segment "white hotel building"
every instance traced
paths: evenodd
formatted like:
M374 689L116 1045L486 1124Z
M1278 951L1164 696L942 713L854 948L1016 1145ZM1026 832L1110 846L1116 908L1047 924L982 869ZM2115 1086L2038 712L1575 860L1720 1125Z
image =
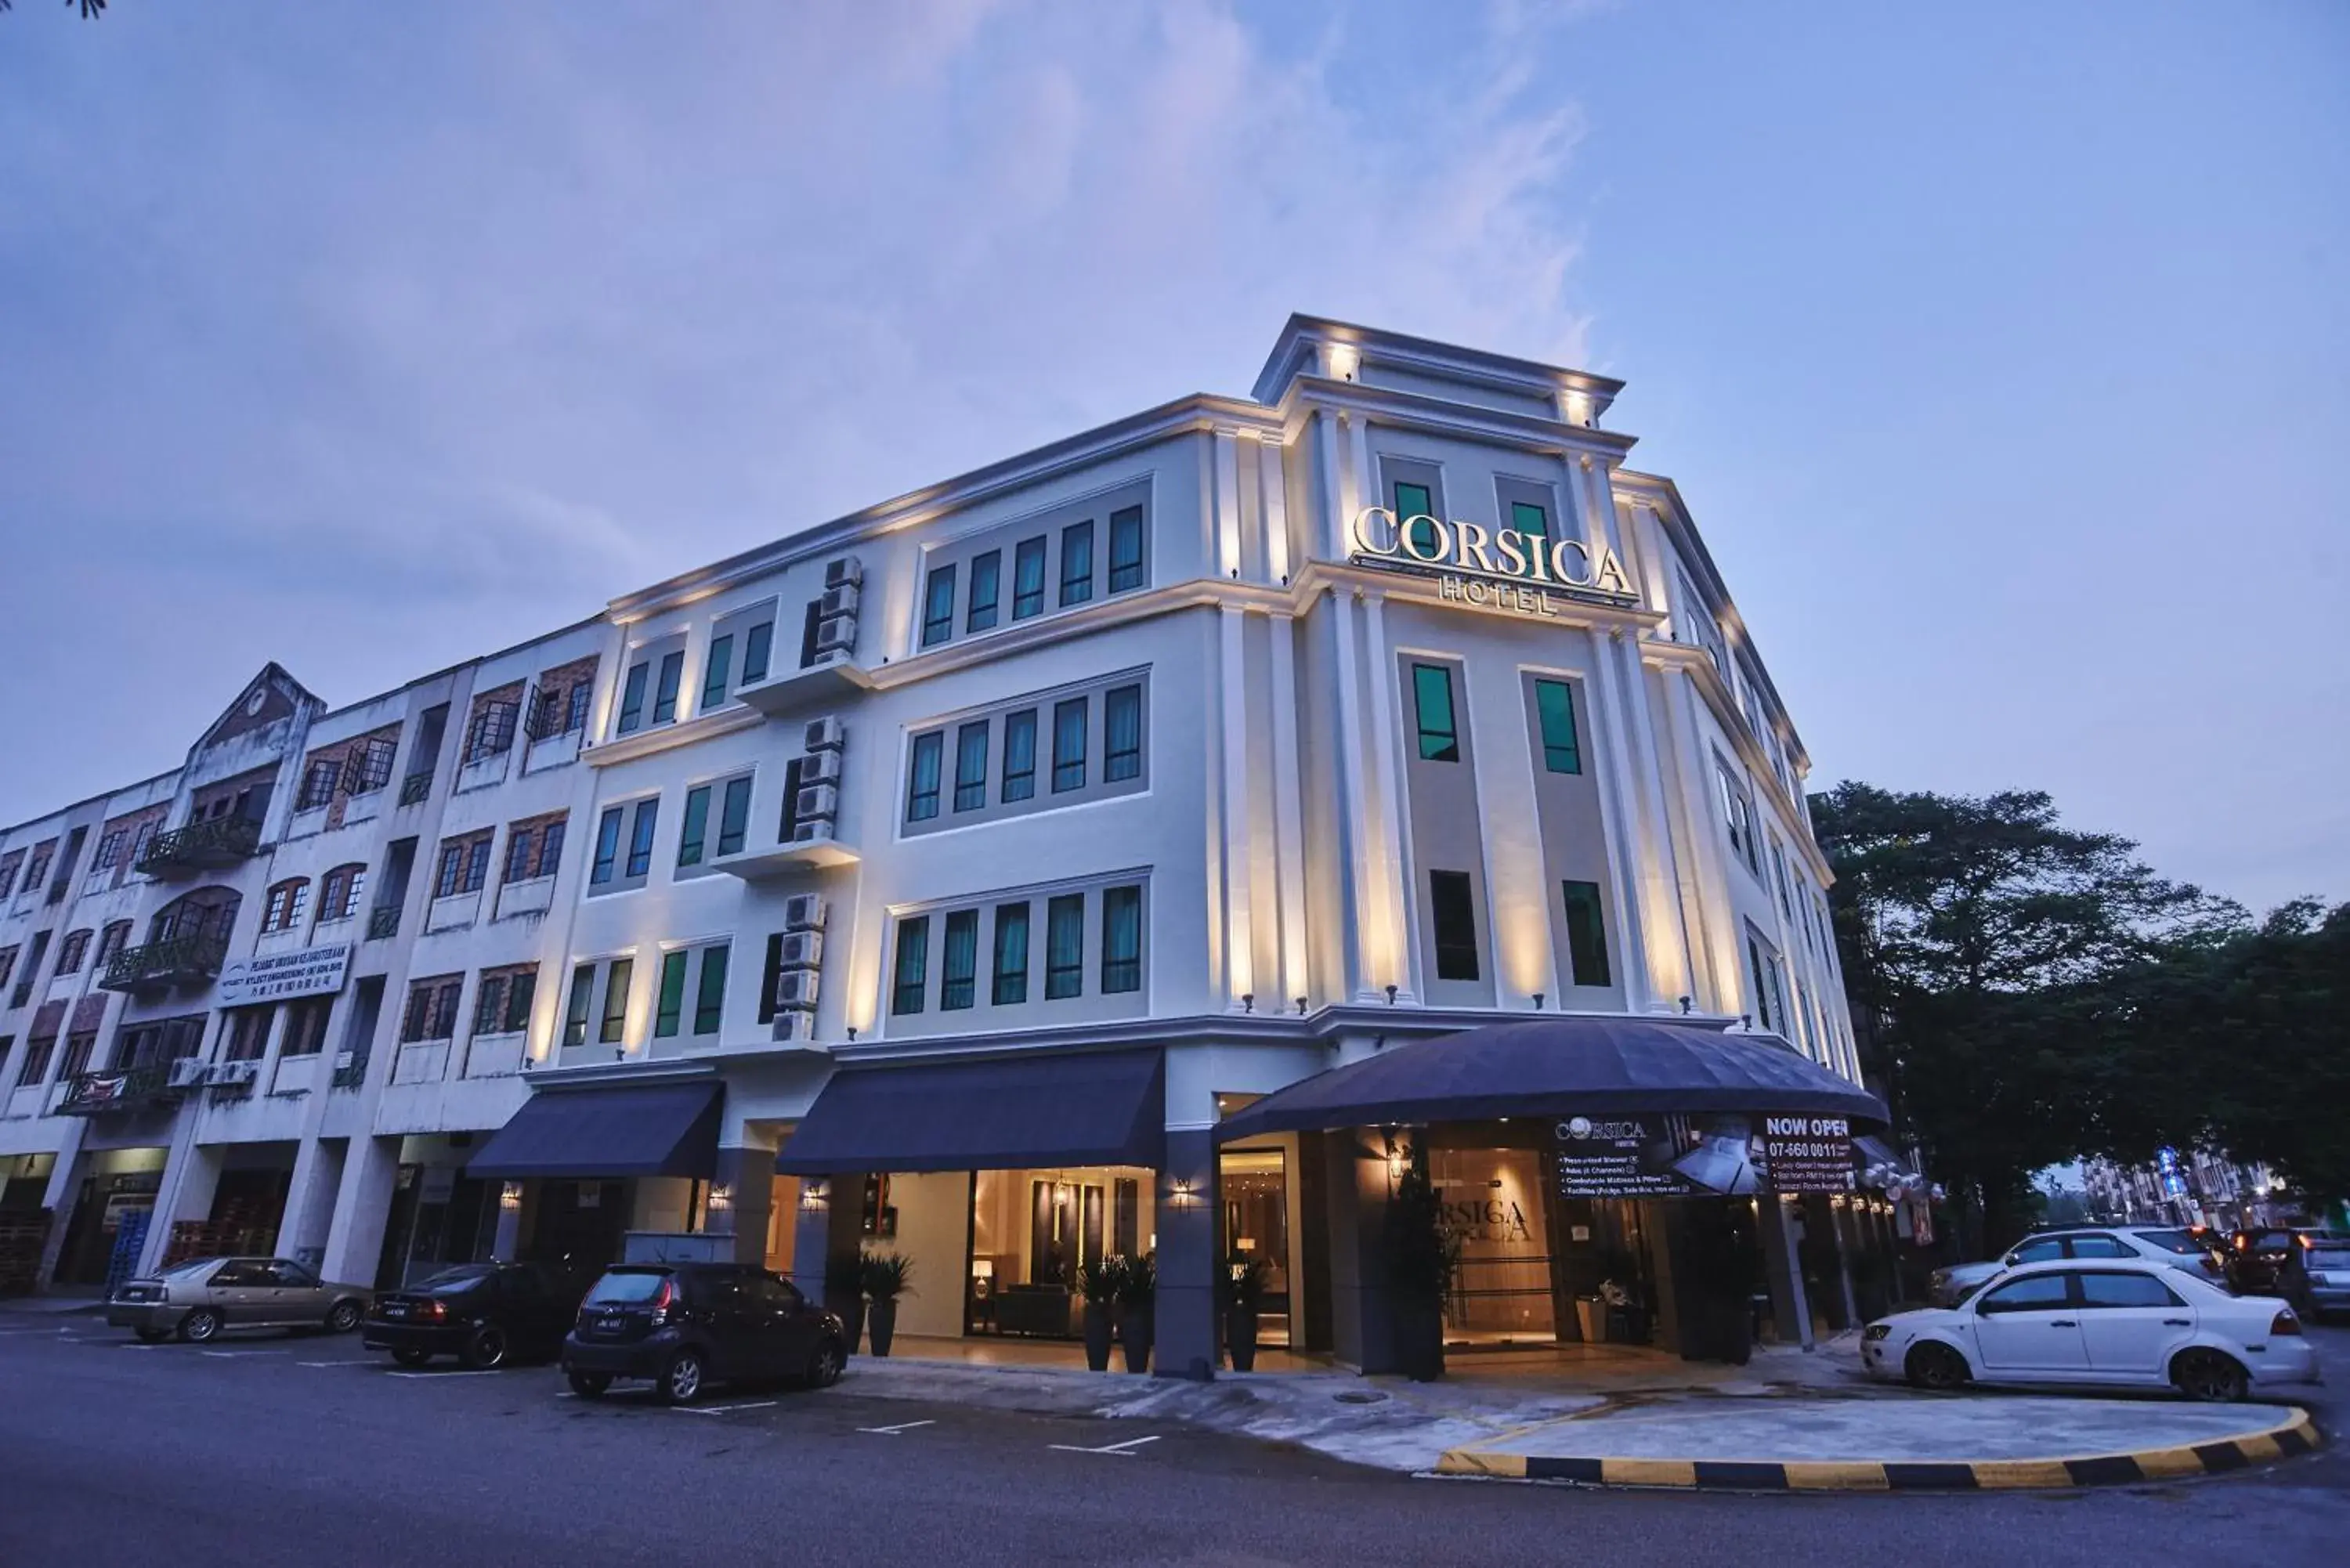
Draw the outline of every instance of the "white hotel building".
M655 1232L821 1281L827 1255L864 1243L916 1260L901 1334L1068 1334L1072 1265L1104 1252L1159 1252L1160 1366L1196 1373L1214 1359L1213 1260L1237 1247L1273 1262L1272 1337L1367 1368L1385 1366L1377 1217L1396 1139L1422 1138L1468 1235L1456 1340L1575 1338L1599 1278L1645 1284L1653 1338L1677 1344L1676 1203L1562 1196L1552 1123L1574 1106L1498 1080L1479 1105L1224 1136L1230 1119L1288 1085L1486 1024L1544 1019L1566 1061L1593 1041L1639 1079L1644 1041L1784 1057L1810 1091L1857 1083L1794 729L1672 483L1623 466L1633 439L1602 428L1617 381L1319 319L1292 318L1248 398L1193 395L836 520L614 600L604 614L338 709L271 665L168 772L0 833L0 1271L36 1288L96 1285L176 1253L271 1248L363 1284L493 1253L596 1263Z

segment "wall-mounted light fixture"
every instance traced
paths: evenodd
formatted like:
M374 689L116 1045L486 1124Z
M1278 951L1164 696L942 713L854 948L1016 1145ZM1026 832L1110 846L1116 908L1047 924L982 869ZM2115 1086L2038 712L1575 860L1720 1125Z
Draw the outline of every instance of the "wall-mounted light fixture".
M1395 1004L1398 993L1398 986L1392 983L1388 983L1384 988L1388 1002L1391 1007Z
M1173 1178L1170 1179L1168 1200L1174 1207L1191 1207L1199 1201L1191 1181L1184 1178Z
M805 1180L802 1186L800 1201L802 1209L813 1211L823 1209L827 1206L829 1196L829 1183L824 1179L812 1178Z
M1545 993L1540 992L1533 992L1533 1009L1539 1012L1544 1006Z
M1243 993L1240 999L1243 1006L1244 1012L1253 1014L1253 993Z
M732 1197L731 1187L720 1184L712 1184L707 1190L705 1204L706 1211L712 1213L723 1213L731 1211Z
M502 1184L499 1196L499 1205L502 1210L509 1212L517 1211L521 1206L523 1196L523 1186L521 1182L510 1180Z
M1305 1013L1307 1006L1307 997L1300 996L1294 999L1296 1011L1301 1016Z

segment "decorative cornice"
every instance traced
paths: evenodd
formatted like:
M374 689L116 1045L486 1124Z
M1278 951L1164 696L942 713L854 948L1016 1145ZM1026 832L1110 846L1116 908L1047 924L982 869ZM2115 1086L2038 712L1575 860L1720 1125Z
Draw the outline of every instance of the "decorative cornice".
M648 729L581 749L580 760L595 767L605 767L635 760L677 747L702 742L766 722L767 714L747 705L736 703L691 719Z

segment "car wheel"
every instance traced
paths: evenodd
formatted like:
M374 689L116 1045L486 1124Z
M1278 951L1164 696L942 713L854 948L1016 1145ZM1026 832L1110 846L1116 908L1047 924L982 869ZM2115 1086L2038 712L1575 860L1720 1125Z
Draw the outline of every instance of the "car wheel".
M500 1366L508 1359L508 1339L504 1331L494 1325L485 1324L476 1329L461 1349L460 1359L467 1368L477 1370L490 1370Z
M401 1366L413 1368L424 1366L432 1359L432 1353L423 1349L412 1347L395 1348L391 1353L393 1361Z
M820 1341L811 1357L803 1380L808 1388L822 1388L829 1386L840 1379L845 1365L845 1353L839 1342L828 1336Z
M146 1344L156 1344L172 1338L172 1331L150 1326L139 1326L134 1329L135 1335L140 1342Z
M2247 1372L2233 1357L2215 1350L2197 1349L2182 1353L2172 1364L2172 1381L2187 1397L2204 1402L2238 1402L2246 1398L2251 1386Z
M609 1388L612 1379L609 1374L575 1371L567 1374L571 1390L579 1397L591 1399L602 1397Z
M223 1325L219 1313L208 1307L192 1309L181 1322L177 1330L178 1336L182 1342L201 1344L208 1343L216 1337Z
M1951 1391L1964 1386L1970 1378L1968 1364L1960 1353L1947 1345L1930 1342L1914 1346L1905 1360L1904 1369L1908 1381L1916 1387L1932 1391Z
M687 1348L674 1353L655 1382L655 1397L663 1404L689 1404L700 1394L705 1373L702 1359L698 1352Z
M325 1326L329 1333L345 1334L356 1330L360 1323L363 1313L359 1303L350 1300L337 1302L326 1318Z

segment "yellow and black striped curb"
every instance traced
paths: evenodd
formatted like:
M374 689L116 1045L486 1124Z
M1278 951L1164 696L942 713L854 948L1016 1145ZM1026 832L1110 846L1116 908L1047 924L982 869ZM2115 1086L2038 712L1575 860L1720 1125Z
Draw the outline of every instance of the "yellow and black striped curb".
M2312 1451L2324 1438L2306 1410L2294 1407L2283 1419L2262 1430L2223 1440L2127 1452L2065 1458L1985 1460L1850 1461L1785 1461L1559 1457L1496 1452L1471 1447L1447 1451L1436 1466L1438 1474L1635 1487L1736 1490L1941 1490L2056 1489L2164 1480L2228 1471Z

